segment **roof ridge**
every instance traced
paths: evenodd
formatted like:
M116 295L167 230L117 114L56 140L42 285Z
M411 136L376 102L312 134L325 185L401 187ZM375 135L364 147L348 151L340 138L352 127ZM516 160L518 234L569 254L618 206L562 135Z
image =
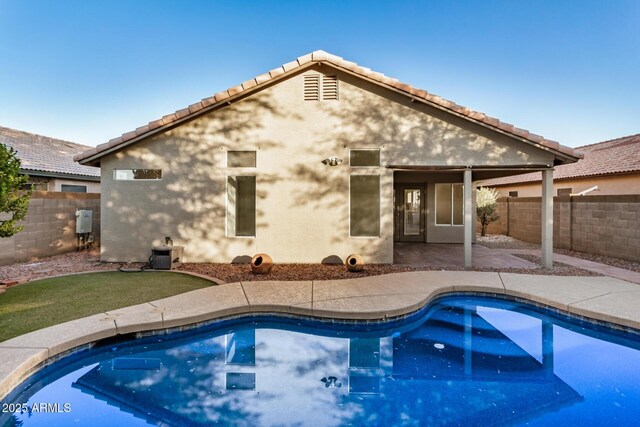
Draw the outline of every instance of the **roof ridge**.
M322 50L317 50L299 57L294 60L228 89L203 99L182 109L166 115L134 130L123 134L73 157L77 161L86 161L86 159L96 159L101 154L107 151L112 151L124 144L131 143L176 125L196 115L210 110L227 102L232 98L253 90L261 85L272 82L304 67L308 67L314 63L323 62L352 73L362 78L370 80L382 86L403 92L414 99L425 101L431 105L466 119L528 142L554 151L569 158L581 158L583 154L570 147L564 146L555 141L540 136L493 117L457 104L453 102L380 73Z
M12 128L0 125L0 130L7 130L31 136L34 136L62 142L89 149L93 147L87 145L81 144L67 140L40 134Z

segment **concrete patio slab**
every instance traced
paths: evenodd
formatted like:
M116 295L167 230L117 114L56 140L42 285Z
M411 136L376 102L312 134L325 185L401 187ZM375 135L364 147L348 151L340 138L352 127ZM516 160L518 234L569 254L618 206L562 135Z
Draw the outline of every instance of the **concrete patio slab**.
M117 335L117 330L113 317L103 313L63 323L28 333L0 343L0 352L5 347L29 347L44 348L48 349L50 357L89 343ZM0 365L5 361L0 358Z
M428 272L404 272L400 273L352 279L314 281L313 286L313 299L314 303L320 301L354 297L388 295L407 293L423 293L444 285L441 283L428 280Z
M162 310L158 310L153 304L146 303L141 304L120 309L106 312L106 315L114 320L117 330L117 334L125 334L138 331L143 327L148 330L161 329L163 325Z
M444 268L449 267L464 267L464 248L462 244L405 243L394 243L394 264L425 265ZM487 268L520 268L533 269L540 268L540 265L536 264L515 256L507 252L493 250L475 243L472 247L472 257L474 267Z
M171 328L201 322L220 317L250 312L249 304L241 284L235 283L205 288L151 302L162 314L164 328Z
M495 272L452 271L425 271L423 276L424 280L432 284L438 284L446 286L451 286L455 292L481 292L504 293L505 289L499 274Z
M241 283L252 311L267 311L271 310L275 307L279 307L286 312L291 311L291 307L312 302L312 281L294 281L288 282L266 281L255 281L253 282L243 282Z
M568 311L569 305L612 292L639 290L638 285L610 277L575 276L568 277L564 276L545 276L525 275L509 273L499 273L503 281L507 294L533 300L537 302Z
M621 291L608 293L591 299L580 301L569 306L569 312L575 314L625 326L631 328L640 329L640 320L638 315L640 299L640 289L635 291Z
M34 369L47 360L49 353L47 348L12 348L2 347L1 352L2 356L0 366L0 398L7 395L17 386L29 376Z
M384 319L391 317L398 316L421 308L432 295L438 292L434 291L433 292L413 293L401 293L386 295L376 295L357 297L342 298L319 301L314 301L313 306L313 316L325 318L354 319Z

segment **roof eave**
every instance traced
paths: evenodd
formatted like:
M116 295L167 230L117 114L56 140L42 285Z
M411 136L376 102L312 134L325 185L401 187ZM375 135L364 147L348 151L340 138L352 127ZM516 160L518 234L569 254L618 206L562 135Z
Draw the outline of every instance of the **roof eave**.
M62 178L96 182L100 182L101 178L100 176L92 176L86 175L55 172L35 170L24 169L20 169L20 173L30 176L46 177L57 178Z

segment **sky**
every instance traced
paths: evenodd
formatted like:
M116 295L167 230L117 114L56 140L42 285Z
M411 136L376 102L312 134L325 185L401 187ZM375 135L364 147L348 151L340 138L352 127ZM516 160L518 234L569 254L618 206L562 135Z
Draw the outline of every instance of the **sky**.
M640 0L468 1L286 1L238 1L0 0L0 125L94 146L315 50L324 50L455 102L573 147L640 132Z

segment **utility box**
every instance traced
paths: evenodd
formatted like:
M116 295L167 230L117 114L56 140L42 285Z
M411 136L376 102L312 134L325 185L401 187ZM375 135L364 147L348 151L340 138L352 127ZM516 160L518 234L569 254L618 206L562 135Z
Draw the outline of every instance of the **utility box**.
M171 270L177 267L182 263L183 253L183 246L168 246L163 246L152 247L152 256L151 263L153 269L162 270Z
M92 232L92 210L76 210L76 234L83 234Z

